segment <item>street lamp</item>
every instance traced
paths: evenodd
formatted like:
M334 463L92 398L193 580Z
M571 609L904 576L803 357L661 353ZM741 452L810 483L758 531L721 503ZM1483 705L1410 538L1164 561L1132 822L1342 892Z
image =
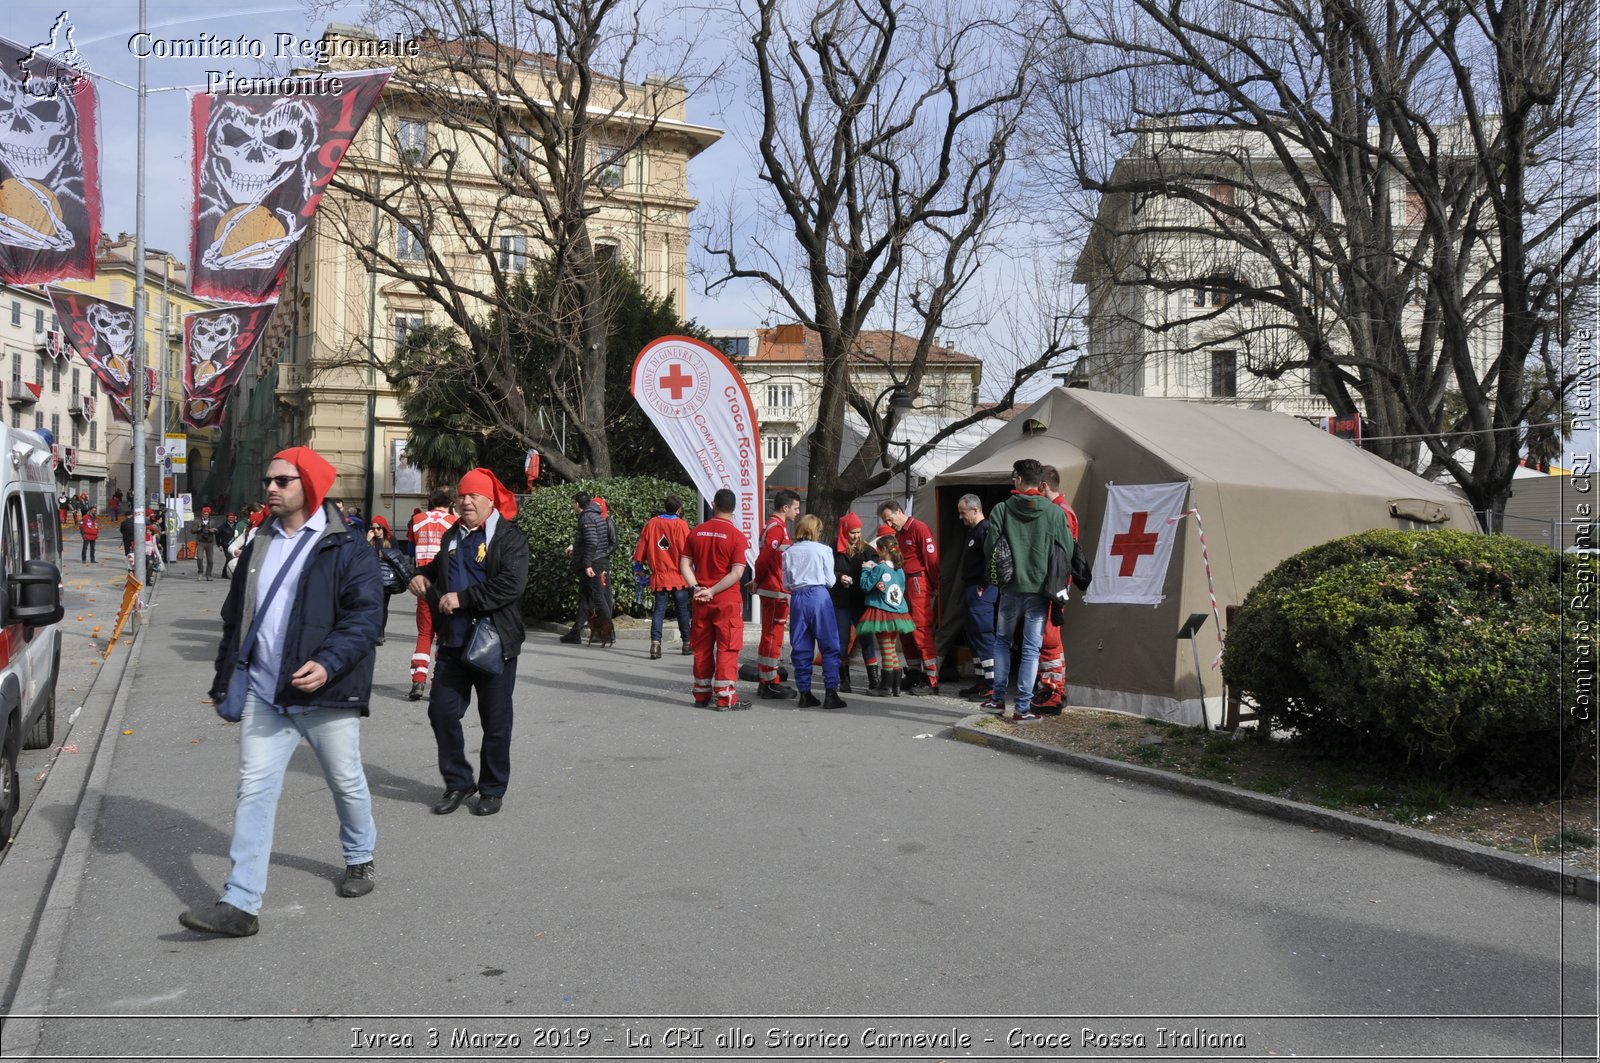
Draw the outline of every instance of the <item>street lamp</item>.
M888 411L898 417L903 416L912 410L914 402L910 389L903 383L894 383L874 400L874 410L885 397L889 398ZM881 416L878 420L880 441L885 450L885 465L890 466L886 451L889 446L902 446L906 448L904 468L905 480L905 510L909 515L912 505L911 482L911 455L914 444L908 440L890 440L883 428L884 420Z

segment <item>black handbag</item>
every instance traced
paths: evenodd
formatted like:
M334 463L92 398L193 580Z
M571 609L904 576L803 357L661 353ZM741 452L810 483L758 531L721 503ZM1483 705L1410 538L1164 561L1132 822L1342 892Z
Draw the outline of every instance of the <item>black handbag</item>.
M487 676L498 676L503 670L504 664L501 639L491 617L483 616L475 620L466 646L462 654L463 661L470 667Z

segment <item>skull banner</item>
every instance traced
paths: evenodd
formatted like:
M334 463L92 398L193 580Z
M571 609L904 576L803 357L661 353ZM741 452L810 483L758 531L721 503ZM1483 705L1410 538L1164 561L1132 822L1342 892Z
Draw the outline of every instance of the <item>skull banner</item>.
M0 281L15 284L94 278L101 210L96 137L97 94L90 79L74 67L0 37Z
M236 307L187 314L184 318L183 400L181 417L184 423L196 428L212 427L220 423L227 397L245 369L254 350L265 333L267 324L276 305L276 301L257 306Z
M47 291L67 342L84 360L98 379L109 400L113 418L131 422L132 384L136 337L133 308L81 293L51 286ZM156 372L147 369L146 404L155 394Z
M390 70L338 74L344 88L338 95L305 97L195 94L191 98L194 144L195 216L191 244L192 290L197 296L257 305L272 297L289 253L306 230L321 197L390 76Z

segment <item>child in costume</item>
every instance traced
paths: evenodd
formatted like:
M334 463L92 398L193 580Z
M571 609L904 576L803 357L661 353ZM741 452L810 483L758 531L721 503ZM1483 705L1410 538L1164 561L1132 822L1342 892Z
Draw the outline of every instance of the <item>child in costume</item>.
M897 645L899 635L915 629L907 604L905 576L901 568L902 559L896 538L889 534L879 537L874 546L880 560L875 564L862 566L862 582L866 595L866 607L856 627L859 635L876 639L879 649L880 681L866 694L877 697L899 696L902 672Z

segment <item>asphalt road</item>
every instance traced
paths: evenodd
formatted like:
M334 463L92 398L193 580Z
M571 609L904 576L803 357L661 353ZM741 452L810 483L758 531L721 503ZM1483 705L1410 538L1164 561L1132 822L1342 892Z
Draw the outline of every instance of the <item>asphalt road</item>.
M208 684L223 583L199 584L181 566L163 583L89 789L99 811L83 829L82 873L52 893L59 947L31 956L5 1032L8 1058L31 1050L54 1057L473 1058L506 1054L643 1058L1260 1058L1594 1058L1596 906L1456 870L1377 846L947 739L964 706L944 699L854 700L838 714L759 702L749 713L719 714L689 707L689 659L646 660L644 642L590 650L535 633L520 661L512 784L499 817L429 815L440 788L424 705L404 701L411 615L395 608L362 741L379 824L378 889L364 900L339 899L334 888L341 868L332 803L308 748L295 756L280 806L272 876L257 938L209 941L178 927L179 910L214 900L224 877L237 769L237 735L198 700Z

